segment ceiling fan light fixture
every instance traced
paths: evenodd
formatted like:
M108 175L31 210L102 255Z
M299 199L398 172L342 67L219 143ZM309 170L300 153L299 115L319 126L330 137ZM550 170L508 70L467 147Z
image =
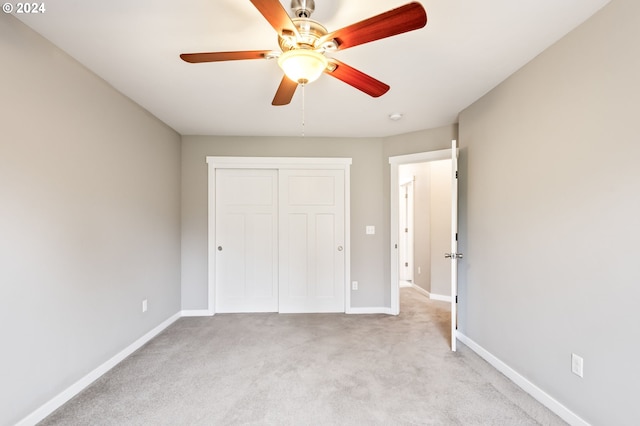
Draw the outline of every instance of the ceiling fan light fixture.
M307 49L296 49L283 52L278 59L278 64L283 70L286 76L291 80L300 84L307 84L317 80L327 67L328 63L327 58L322 54L313 50Z

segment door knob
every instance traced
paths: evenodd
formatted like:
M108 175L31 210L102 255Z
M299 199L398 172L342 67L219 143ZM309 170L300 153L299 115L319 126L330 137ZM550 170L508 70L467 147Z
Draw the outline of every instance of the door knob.
M218 251L222 251L223 247L222 249L222 246L218 246L217 249Z
M461 259L463 258L463 254L461 253L445 253L445 258L454 259Z
M342 251L343 250L343 246L338 246L337 250L338 248L338 251Z

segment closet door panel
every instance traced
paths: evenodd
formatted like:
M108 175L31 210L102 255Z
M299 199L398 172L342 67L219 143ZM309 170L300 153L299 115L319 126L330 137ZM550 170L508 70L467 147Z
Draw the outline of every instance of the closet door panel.
M344 245L345 211L344 188L344 170L279 170L280 265L279 308L280 312L345 312L344 296L345 256Z
M216 293L216 312L278 312L278 253L277 170L229 169L216 169L216 249L215 253Z

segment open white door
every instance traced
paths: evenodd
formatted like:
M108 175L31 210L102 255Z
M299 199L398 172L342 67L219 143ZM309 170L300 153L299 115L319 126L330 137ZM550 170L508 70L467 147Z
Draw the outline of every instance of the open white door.
M456 333L457 327L457 296L458 292L457 273L458 258L462 258L462 253L457 253L458 245L458 167L457 160L458 156L457 141L452 139L452 146L451 155L452 159L451 200L451 249L450 253L446 253L445 257L451 259L451 347L452 351L456 351L457 347Z

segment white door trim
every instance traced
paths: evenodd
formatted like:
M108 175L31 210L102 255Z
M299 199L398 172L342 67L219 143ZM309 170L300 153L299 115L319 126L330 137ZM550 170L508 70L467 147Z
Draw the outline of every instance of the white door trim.
M215 315L215 256L209 255L211 253L215 253L216 248L215 219L215 174L216 169L304 169L335 169L344 170L345 200L345 235L344 239L345 257L345 279L344 283L345 299L345 313L351 313L350 292L350 168L353 158L276 157L231 157L207 156L206 161L208 165L208 300L207 311L209 315Z
M398 174L400 165L418 163L441 160L451 159L452 149L446 149L434 151L389 157L390 171L390 200L391 204L390 209L390 275L391 279L390 284L390 304L391 314L398 315L400 311L399 300L399 276L398 272L399 260L398 255L399 233L399 178Z

